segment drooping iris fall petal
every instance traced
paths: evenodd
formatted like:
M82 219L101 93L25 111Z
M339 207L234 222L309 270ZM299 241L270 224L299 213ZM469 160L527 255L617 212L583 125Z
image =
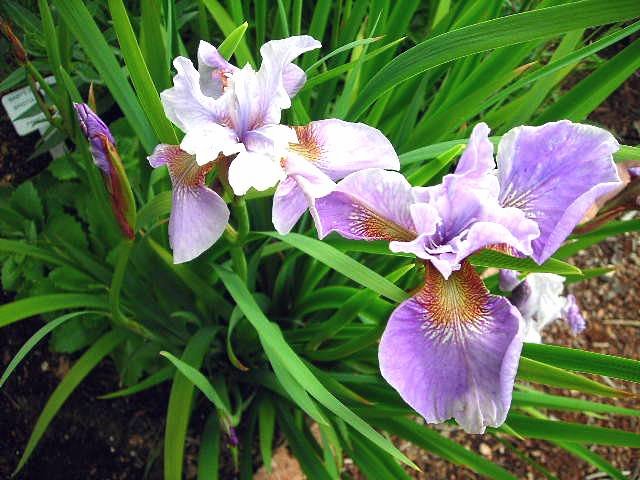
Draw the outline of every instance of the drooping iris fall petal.
M539 127L524 126L515 128L503 136L499 144L497 158L500 187L500 205L516 207L525 212L526 216L537 223L540 229L540 236L533 241L533 258L541 264L554 253L598 198L614 190L621 184L612 156L620 146L611 134L602 129L588 125L576 124L566 120L546 124Z
M297 137L297 142L291 144L284 163L285 171L288 177L294 179L297 186L289 186L278 191L279 202L274 202L273 216L275 228L281 233L288 233L304 211L295 218L285 223L278 221L284 214L278 210L285 205L287 194L293 200L300 198L301 190L307 198L312 215L315 211L315 200L331 192L335 187L334 182L352 173L371 168L398 170L400 166L398 156L388 139L378 129L359 123L353 123L335 119L313 121L308 125L294 127Z
M415 201L411 186L400 173L376 169L366 169L350 175L340 182L332 193L315 201L317 216L316 223L319 237L323 238L334 230L345 238L357 240L412 240L416 235L415 228L412 218L411 206ZM435 230L436 218L432 218L431 233Z
M169 223L169 240L173 253L174 263L182 263L194 259L212 246L221 236L228 222L230 213L226 204L220 196L205 185L205 176L214 165L199 166L193 156L181 150L179 146L162 144L157 146L152 154L148 159L152 167L156 168L166 164L168 168L173 187L172 206Z
M379 350L379 362L382 375L399 393L404 400L430 423L439 423L453 417L463 429L470 433L483 433L487 426L499 426L504 422L510 406L512 391L522 345L520 313L504 297L490 295L473 268L465 261L461 269L446 279L433 267L428 265L424 287L394 310L381 339Z
M107 126L87 104L73 103L83 133L90 143L91 153L95 164L101 171L105 185L109 195L113 213L123 234L129 239L133 239L135 235L136 210L133 194L123 165L115 145L115 141Z

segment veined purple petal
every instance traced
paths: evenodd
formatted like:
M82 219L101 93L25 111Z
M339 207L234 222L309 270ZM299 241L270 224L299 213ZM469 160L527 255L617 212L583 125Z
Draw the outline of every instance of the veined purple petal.
M280 124L281 110L289 108L291 104L290 96L284 85L285 72L290 77L291 72L296 72L291 63L295 58L304 52L320 47L320 43L308 36L300 36L268 42L260 48L263 59L260 69L256 72L248 65L234 71L230 84L232 88L229 91L234 104L230 111L230 121L240 139L244 141L244 137L248 132L270 124ZM286 81L291 82L290 78Z
M173 187L173 200L169 223L169 238L171 247L173 251L174 263L182 263L194 259L212 246L221 236L228 222L229 212L227 205L219 195L204 185L205 177L213 165L199 166L196 162L194 156L182 151L178 146L161 144L157 146L152 154L148 159L152 167L156 168L163 165L168 167Z
M214 46L205 41L201 40L198 49L198 68L200 79L199 83L202 91L205 95L215 98L219 98L224 93L224 89L227 85L229 81L229 77L239 69L227 61L218 51Z
M299 143L291 145L290 157L299 157L308 161L324 172L333 180L338 180L353 172L369 168L376 168L396 170L400 168L398 156L388 139L378 130L365 124L347 122L337 119L329 119L312 122L308 125L295 127Z
M166 116L183 131L187 132L193 129L199 129L206 128L213 123L228 124L231 97L226 95L218 99L204 95L200 87L200 76L190 60L184 57L178 57L172 62L177 72L173 80L174 86L164 91L160 94Z
M410 185L400 173L376 169L366 169L352 174L343 179L332 193L316 200L317 223L318 237L323 238L334 230L346 238L362 240L410 240L416 236L411 215L410 205L415 202Z
M110 175L112 169L109 162L105 145L105 140L115 146L115 141L109 129L95 112L94 113L86 103L74 103L74 107L84 136L89 140L91 147L91 152L95 163L105 174Z
M468 169L469 175L456 173L445 176L442 184L432 187L414 189L416 198L421 202L428 204L437 211L440 220L437 224L435 231L418 230L418 235L408 241L393 241L390 246L391 251L411 253L420 258L431 261L444 277L448 278L454 271L459 270L464 259L478 250L500 243L508 245L525 253L531 253L531 241L538 236L539 231L535 222L526 218L523 212L515 208L502 208L497 201L498 189L497 179L490 175L481 175L477 177Z
M453 417L463 429L470 433L483 433L487 426L497 427L503 423L510 407L512 392L522 344L519 313L505 298L490 295L478 275L466 261L463 268L446 280L433 267L428 267L425 285L416 295L402 303L392 314L381 340L379 351L380 370L383 376L408 404L430 423L439 423Z
M525 126L515 128L503 136L499 145L497 158L500 186L500 204L522 209L530 219L535 220L540 229L540 237L533 241L533 258L541 264L552 255L580 221L597 198L617 188L620 182L611 154L619 149L619 145L611 134L602 129L587 125L575 124L568 121L559 121L536 127Z

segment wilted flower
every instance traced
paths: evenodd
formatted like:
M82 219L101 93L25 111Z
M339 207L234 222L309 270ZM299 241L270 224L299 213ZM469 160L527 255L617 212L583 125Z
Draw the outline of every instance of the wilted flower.
M335 231L348 238L367 240L389 240L392 251L412 253L425 261L425 278L423 286L392 313L380 343L379 358L382 375L399 392L403 399L429 422L440 422L452 417L469 433L482 433L487 426L500 426L509 411L513 386L524 336L524 322L518 309L503 297L491 295L466 258L477 250L499 244L543 262L563 242L595 197L615 187L617 177L611 156L616 144L610 135L595 128L560 122L539 127L522 127L506 134L499 150L498 165L506 170L494 174L493 146L488 139L489 130L483 123L476 127L455 172L444 177L442 184L425 188L412 188L400 174L373 169L354 173L340 182L334 192L316 201L319 236Z
M567 323L574 334L582 333L586 326L585 320L581 313L574 296L570 294L563 297L565 277L549 273L531 273L521 282L518 277L518 273L511 270L500 270L500 289L512 292L510 299L511 303L518 308L525 322L524 333L524 342L541 343L541 332L547 325L561 318Z
M120 158L117 151L114 138L108 128L100 118L85 104L73 103L76 111L83 134L90 142L91 152L94 162L101 171L107 189L114 214L123 234L128 238L132 239L135 235L135 222L136 212L133 194Z

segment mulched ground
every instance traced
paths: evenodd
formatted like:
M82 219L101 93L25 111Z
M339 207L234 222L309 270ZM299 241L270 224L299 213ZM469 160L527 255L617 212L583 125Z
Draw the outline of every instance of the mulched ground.
M83 381L57 415L25 469L17 478L58 480L91 479L119 479L161 478L161 451L168 390L162 386L129 398L107 401L96 400L97 396L119 388L117 373L111 362L104 362ZM572 337L561 324L549 328L544 335L546 342L637 358L640 351L640 235L634 234L604 242L575 257L575 263L581 267L613 265L617 270L606 276L577 284L571 288L582 307L588 322L587 330L580 337ZM9 478L39 414L48 398L75 358L50 352L45 342L33 350L0 392L0 478ZM590 119L614 130L625 144L640 144L640 74L636 73L602 106L591 115ZM2 111L0 117L0 184L16 183L37 173L46 163L46 156L27 163L25 159L32 150L37 136L18 137ZM561 479L605 479L592 467L545 442L516 440L514 444ZM469 436L457 431L448 431L450 437L508 469L520 478L544 478L541 474L503 445L490 437ZM467 469L453 466L430 454L405 443L399 443L400 448L422 468L423 472L414 476L421 479L474 479L479 477ZM42 323L33 318L0 330L0 370L4 368L21 345ZM640 451L623 448L597 447L596 451L633 478L640 479ZM606 421L579 414L558 414L556 418L640 432L639 418L619 417ZM262 472L260 478L297 479L303 477L285 450L281 450L276 470L271 478ZM186 459L186 478L194 478L197 447L199 442L198 431L189 431ZM616 382L619 386L640 394L639 385ZM639 401L629 400L615 403L639 409ZM202 425L203 415L197 410L195 424ZM221 478L233 477L228 471ZM9 300L0 296L0 304Z

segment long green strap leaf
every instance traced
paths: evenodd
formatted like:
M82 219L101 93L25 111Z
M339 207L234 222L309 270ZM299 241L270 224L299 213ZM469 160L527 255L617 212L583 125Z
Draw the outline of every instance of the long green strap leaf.
M476 53L541 38L549 37L573 30L630 19L640 15L640 3L636 0L586 0L503 17L457 29L426 40L398 56L379 71L367 84L352 107L349 116L352 121L359 118L372 103L386 92L403 82L435 66Z
M533 391L513 391L512 406L517 407L531 407L586 412L603 413L634 416L640 416L640 410L636 410L577 398L549 394L531 390Z
M193 383L178 370L174 377L168 404L164 441L164 480L182 480L183 463L185 442L195 387ZM199 368L202 362L216 331L213 327L204 327L192 336L184 351L181 360L189 365Z
M640 66L640 38L603 64L590 75L576 85L566 94L556 101L535 120L534 124L542 124L551 120L566 119L577 121L583 120L629 77L635 73Z
M60 310L76 308L93 308L101 310L108 311L108 304L105 297L98 295L67 293L63 294L55 294L36 296L22 299L6 304L0 306L0 328L20 320L41 314Z
M385 278L327 243L294 233L284 235L268 232L264 234L285 242L311 256L355 282L372 290L396 302L403 302L407 297L407 293Z
M280 359L291 375L315 398L328 409L341 418L379 447L397 459L414 468L418 468L398 450L394 447L392 443L383 437L368 424L350 410L331 393L326 388L308 368L283 338L279 328L268 320L244 284L237 275L223 268L215 268L227 289L245 316L257 331L263 344L269 345L269 350Z
M122 53L141 105L156 135L161 142L172 144L178 144L178 139L172 126L166 116L159 96L142 54L128 16L126 9L122 0L108 0L109 8Z
M375 420L376 425L393 434L397 435L447 460L464 465L480 474L496 480L515 480L516 478L501 467L436 432L429 427L405 418L383 418Z
M138 383L129 387L112 392L98 397L100 399L104 400L128 396L151 388L170 379L174 376L175 371L173 367L168 366L150 375Z
M28 339L14 356L7 366L0 379L0 389L14 370L32 349L49 333L59 326L72 318L82 315L93 313L88 311L83 311L81 312L73 312L57 318L47 323L37 331Z
M103 336L79 358L63 379L49 398L38 419L15 471L14 475L23 468L53 418L77 386L96 365L114 349L126 339L126 332L119 330L112 330Z
M507 419L507 423L520 434L526 437L544 439L555 441L564 441L582 444L596 444L640 448L640 435L638 434L615 429L558 421L538 419L515 413L510 413Z
M531 344L526 343L523 348L523 356L559 367L575 371L603 375L635 382L640 382L640 361L616 356L603 354L553 345Z
M579 391L609 397L621 397L629 394L611 387L557 367L522 356L520 359L517 375L519 379L541 384Z
M211 14L216 23L225 36L230 36L237 26L222 5L216 0L202 0L202 1ZM246 38L242 37L240 40L236 50L235 51L235 56L241 68L248 63L255 67L255 62L247 45Z
M114 55L111 47L106 41L85 4L80 0L52 0L58 10L62 19L73 33L109 89L111 94L122 110L147 152L151 152L158 141L127 79Z

